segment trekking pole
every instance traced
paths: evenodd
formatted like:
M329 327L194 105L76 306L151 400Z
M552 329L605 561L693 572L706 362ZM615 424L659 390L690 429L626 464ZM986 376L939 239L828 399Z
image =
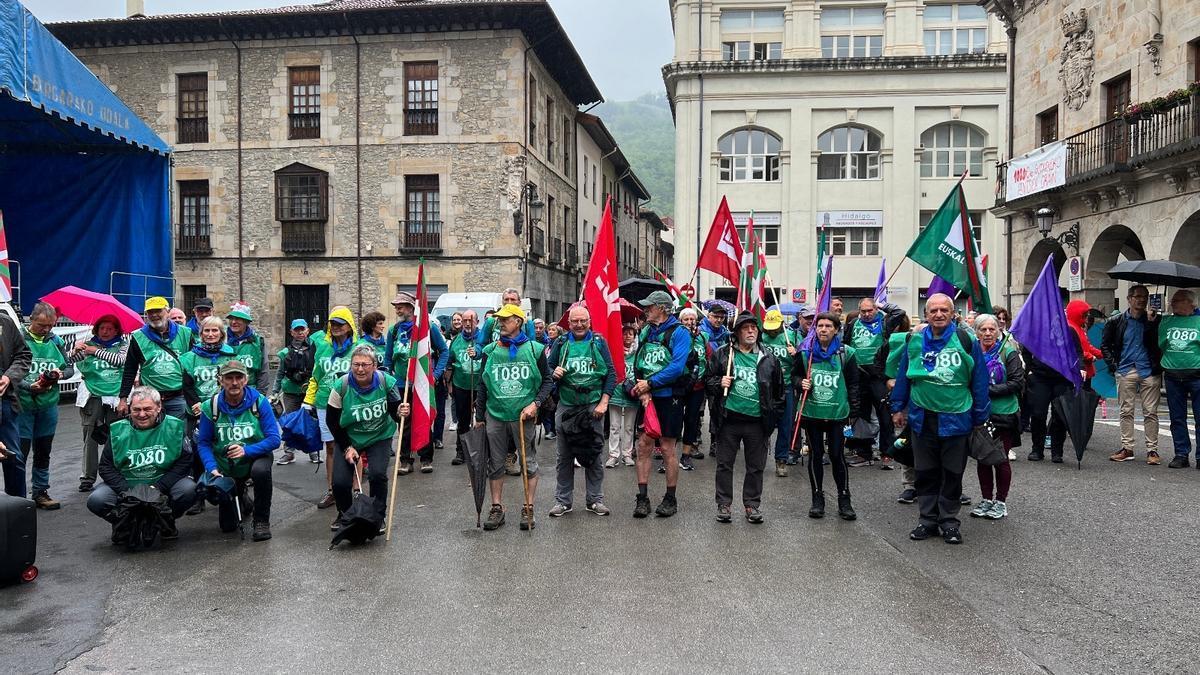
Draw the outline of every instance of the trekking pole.
M797 409L797 412L794 420L792 437L789 449L794 452L795 444L797 439L803 412L808 396L810 389L803 392L800 404ZM805 375L811 377L811 368L813 353L810 349L810 354L806 364Z
M397 477L395 471L389 463L389 472L388 476L390 480L388 504L387 509L387 520L385 542L390 542L393 521L396 496ZM404 415L399 422L399 442L396 454L396 468L404 460L403 446L403 438L408 417ZM402 404L408 404L410 388L406 382Z
M522 477L524 489L524 498L525 506L528 512L528 522L532 526L533 515L533 506L531 502L528 469L527 465L526 448L524 429L525 420L518 418L519 432L519 446ZM531 535L533 527L528 527L528 529Z

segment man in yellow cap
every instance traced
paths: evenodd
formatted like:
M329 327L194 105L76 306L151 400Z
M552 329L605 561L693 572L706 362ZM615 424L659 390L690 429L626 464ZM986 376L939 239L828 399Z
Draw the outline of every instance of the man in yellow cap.
M181 355L189 351L194 343L194 335L188 327L175 324L166 317L171 306L165 298L156 296L147 299L144 306L146 325L132 334L126 358L119 396L118 415L125 416L129 406L129 395L136 379L140 378L141 384L152 388L159 392L164 413L182 419L186 419L187 406L183 396L183 370L179 360Z
M759 343L763 349L775 355L784 374L784 382L791 383L792 367L795 363L796 351L799 347L799 341L791 329L783 325L783 312L773 308L763 319L763 333ZM796 395L790 385L785 387L784 411L775 427L775 475L784 479L788 474L788 449L792 442L792 424L796 415Z

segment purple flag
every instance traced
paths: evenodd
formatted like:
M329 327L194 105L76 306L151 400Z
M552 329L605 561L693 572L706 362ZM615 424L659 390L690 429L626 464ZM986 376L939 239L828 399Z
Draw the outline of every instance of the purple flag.
M1034 286L1022 308L1015 318L1011 330L1012 335L1039 360L1061 374L1078 389L1082 383L1073 330L1068 325L1057 282L1058 275L1053 264L1053 256L1049 256Z
M926 297L928 298L937 293L941 293L954 298L958 292L958 289L942 277L935 275L927 291Z
M822 268L822 287L820 288L815 310L817 315L830 310L832 296L831 292L832 282L832 267L833 255L828 255L824 257ZM809 331L802 345L801 349L811 350L816 337L815 320L814 325Z
M886 258L883 258L881 264L874 296L874 300L876 304L883 304L888 302L888 294L886 286L887 277L886 276Z

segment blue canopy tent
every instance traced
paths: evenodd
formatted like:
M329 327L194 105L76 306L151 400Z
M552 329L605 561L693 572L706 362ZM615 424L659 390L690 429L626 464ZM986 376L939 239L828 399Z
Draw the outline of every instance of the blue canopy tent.
M20 306L26 313L40 297L65 284L114 294L140 312L143 295L173 295L169 184L170 174L169 147L16 0L0 0L0 202L10 258L20 263Z

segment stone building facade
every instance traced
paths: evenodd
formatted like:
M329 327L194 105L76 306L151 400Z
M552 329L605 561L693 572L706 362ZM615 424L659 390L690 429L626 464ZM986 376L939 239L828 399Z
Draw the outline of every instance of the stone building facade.
M1123 309L1127 283L1117 284L1105 272L1122 260L1167 259L1200 265L1200 84L1200 8L1194 0L989 0L986 7L1007 25L1015 43L1011 97L1016 112L1012 118L1013 155L1019 159L1031 152L1063 163L1061 174L1040 189L1025 190L1002 169L994 213L1013 222L1013 303L1021 303L1050 255L1060 270L1060 285L1074 290L1072 295L1105 310ZM1072 285L1068 257L1080 256L1078 282ZM1043 213L1044 228L1038 229L1038 211ZM1014 170L1029 161L1015 161Z
M884 257L890 272L900 267L891 284L891 300L915 311L932 276L902 257L964 171L963 187L983 251L994 267L1006 265L1001 222L986 211L994 202L995 167L1004 154L1006 41L1001 24L974 3L921 0L671 0L676 52L663 72L676 123L675 279L683 284L689 278L720 201L727 198L740 230L754 212L756 232L764 238L770 278L784 300L813 297L819 226L828 228L835 291L851 298L872 294ZM735 289L712 273L699 274L699 297L733 299Z
M337 0L319 5L249 12L150 17L57 24L49 28L174 148L173 203L178 307L203 294L214 298L219 310L240 299L254 307L258 329L278 342L292 317L323 321L330 305L345 304L357 313L379 310L390 316L389 301L398 289L415 285L418 260L424 258L431 297L446 291L498 291L510 286L523 287L538 314L577 296L578 265L565 248L577 239L574 116L579 105L600 101L599 91L546 3L464 3L430 0L400 4L363 0ZM541 221L532 221L529 204L545 203Z

